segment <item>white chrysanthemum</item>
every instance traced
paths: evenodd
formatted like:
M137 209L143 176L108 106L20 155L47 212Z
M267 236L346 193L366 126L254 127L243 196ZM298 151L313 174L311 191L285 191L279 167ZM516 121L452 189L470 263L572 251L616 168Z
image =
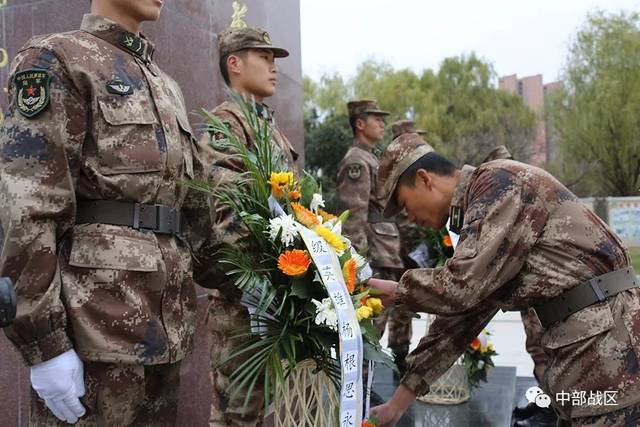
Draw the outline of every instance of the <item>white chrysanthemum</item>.
M292 245L298 232L297 224L293 216L294 215L282 215L269 220L268 233L272 241L275 241L279 233L281 232L281 240L285 247Z
M325 208L325 203L321 194L317 193L314 193L310 205L310 210L316 213L317 213L319 207Z
M334 330L337 330L338 319L336 310L334 308L330 298L324 298L322 302L312 299L312 301L316 307L316 313L315 322L318 326L323 324Z

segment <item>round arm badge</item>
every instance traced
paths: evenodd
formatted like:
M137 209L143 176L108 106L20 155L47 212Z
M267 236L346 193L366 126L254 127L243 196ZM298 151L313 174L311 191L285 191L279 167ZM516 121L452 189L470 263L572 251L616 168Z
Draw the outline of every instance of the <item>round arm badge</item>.
M50 76L47 70L37 69L30 69L16 73L14 80L16 87L17 94L16 99L16 105L20 113L27 118L32 118L44 110L49 103L50 97Z
M353 163L348 165L348 171L347 173L349 178L354 181L359 179L361 175L362 165L358 163Z

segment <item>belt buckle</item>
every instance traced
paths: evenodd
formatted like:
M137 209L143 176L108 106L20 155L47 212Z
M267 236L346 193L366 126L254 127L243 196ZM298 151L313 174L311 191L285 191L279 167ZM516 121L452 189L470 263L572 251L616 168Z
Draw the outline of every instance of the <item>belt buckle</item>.
M596 278L592 278L588 282L594 294L598 300L598 302L600 302L604 301L608 297L600 286L602 279Z
M132 228L139 230L140 228L140 217L141 207L140 203L134 203L133 220L132 224Z
M179 233L180 221L180 217L179 210L165 206L160 205L156 205L157 209L157 232L164 234L172 234Z

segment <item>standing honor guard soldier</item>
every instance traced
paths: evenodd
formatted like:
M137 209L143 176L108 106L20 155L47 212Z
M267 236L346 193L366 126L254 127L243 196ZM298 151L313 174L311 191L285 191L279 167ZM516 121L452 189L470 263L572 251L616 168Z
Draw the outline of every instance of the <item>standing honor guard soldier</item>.
M221 73L228 87L252 106L260 119L269 126L274 147L293 171L298 155L288 140L276 124L273 111L264 103L264 99L275 94L278 74L275 59L287 57L289 53L284 49L273 45L267 32L259 28L247 27L241 18L247 7L236 7L231 26L220 34L218 46ZM211 360L211 373L213 392L209 425L213 427L230 426L254 426L262 424L263 393L261 380L257 382L247 408L243 410L246 395L230 396L230 378L235 369L252 356L238 357L221 366L219 362L227 359L232 349L242 344L242 339L235 337L241 329L250 327L249 309L241 302L242 293L230 286L228 291L214 291L211 295L212 301L207 312L207 324L212 337ZM235 159L232 150L223 145L225 135L204 133L200 141L201 150L206 154L207 164L211 165L213 182L220 185L231 183L243 171L243 166ZM255 136L240 106L234 100L226 100L212 111L228 128L233 136L249 147L254 146ZM236 242L243 233L242 221L228 210L221 208L217 214L216 229L223 242Z
M353 145L338 166L337 185L337 198L340 209L348 209L350 213L349 218L344 225L343 231L350 239L355 248L362 253L366 252L376 277L398 281L403 272L402 263L400 256L400 238L397 225L393 221L384 219L382 214L381 189L377 185L377 179L379 160L373 152L374 145L383 139L385 128L385 118L389 113L380 109L374 100L365 100L352 101L347 104L350 124L354 134ZM407 329L399 327L390 330L389 344L401 369L408 350ZM400 315L399 324L404 325L411 321L412 315L406 312L393 314L393 310L375 321L379 332L383 333L388 316L396 317ZM402 332L401 336L397 336L395 332Z
M467 165L460 170L417 139L392 142L381 159L380 178L384 185L385 215L393 215L404 208L410 220L439 230L450 218L451 230L461 236L454 254L442 268L412 270L404 274L399 283L373 279L369 283L383 293L386 304L404 304L416 311L437 314L427 334L408 358L409 369L390 401L371 410L383 426L393 425L416 397L427 392L431 384L444 373L499 310L522 310L533 307L542 330L541 345L549 357L541 387L547 394L538 396L541 405L552 404L565 423L578 426L621 426L638 424L640 410L640 284L630 262L629 252L610 228L554 177L541 169L511 160L495 160L475 168Z
M190 250L180 235L185 229L186 188L180 182L197 177L201 170L181 90L153 61L154 45L138 32L142 21L157 21L162 8L161 0L92 0L90 15L85 15L79 31L34 37L21 48L12 64L9 83L10 106L0 132L0 167L1 233L4 237L0 265L0 275L13 279L18 300L15 323L4 330L31 369L32 396L30 425L46 426L72 424L96 426L175 425L181 360L191 351L195 329L196 299ZM207 218L201 211L194 218Z

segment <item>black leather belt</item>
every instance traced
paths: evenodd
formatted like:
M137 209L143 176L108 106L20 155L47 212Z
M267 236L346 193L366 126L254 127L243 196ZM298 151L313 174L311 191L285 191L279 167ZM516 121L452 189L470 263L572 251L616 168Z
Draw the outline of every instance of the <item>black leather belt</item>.
M183 230L181 210L162 205L152 205L130 202L125 202L105 200L96 200L94 201L77 201L76 224L93 223L98 223L131 227L135 229L150 231L161 234L178 234Z
M626 268L604 274L581 284L538 306L533 307L543 327L548 328L555 323L562 321L571 315L587 307L602 301L623 291L631 289L635 287L640 287L640 283L632 266Z

